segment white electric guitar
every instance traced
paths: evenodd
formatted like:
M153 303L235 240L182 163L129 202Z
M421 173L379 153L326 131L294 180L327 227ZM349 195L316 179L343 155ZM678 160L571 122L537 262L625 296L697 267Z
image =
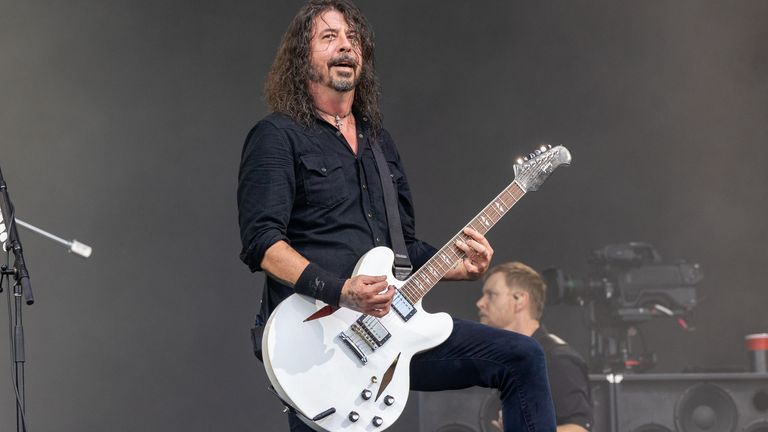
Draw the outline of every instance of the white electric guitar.
M345 308L334 309L320 301L297 293L282 301L271 315L266 325L262 342L264 364L269 378L276 392L283 402L296 410L298 416L314 430L331 432L381 431L392 425L403 411L409 392L409 363L414 355L438 345L448 338L452 330L452 318L446 313L429 314L421 308L421 299L448 271L464 258L464 252L455 246L455 240L468 240L462 229L425 264L405 281L398 280L392 274L394 254L388 247L376 247L361 257L354 270L354 275L387 275L388 283L397 287L390 312L382 318L377 318ZM557 167L571 163L571 155L564 146L543 146L527 158L520 158L515 166L515 180L485 207L467 226L485 234L526 192L536 190Z

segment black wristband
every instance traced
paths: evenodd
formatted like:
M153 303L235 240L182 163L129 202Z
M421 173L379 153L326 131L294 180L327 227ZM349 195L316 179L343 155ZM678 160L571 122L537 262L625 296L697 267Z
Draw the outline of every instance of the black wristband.
M315 263L310 263L301 274L294 287L295 292L309 296L322 301L334 307L338 307L342 289L346 279L340 278L327 271Z

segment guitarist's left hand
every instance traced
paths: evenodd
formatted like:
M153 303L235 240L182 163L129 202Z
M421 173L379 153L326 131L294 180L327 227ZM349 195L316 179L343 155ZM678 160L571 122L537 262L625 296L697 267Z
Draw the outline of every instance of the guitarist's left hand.
M488 270L494 252L491 246L485 237L477 231L471 228L465 228L463 232L470 238L467 242L460 241L456 241L455 245L466 254L461 263L449 271L444 278L446 280L477 280Z

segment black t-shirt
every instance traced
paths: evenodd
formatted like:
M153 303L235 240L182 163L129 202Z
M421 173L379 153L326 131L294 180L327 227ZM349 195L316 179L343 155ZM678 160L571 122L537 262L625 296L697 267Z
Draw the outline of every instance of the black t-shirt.
M555 335L548 333L545 327L541 325L532 336L536 340L542 345L546 355L549 382L555 408L557 425L575 424L591 430L593 423L593 411L586 363L578 353L564 341Z

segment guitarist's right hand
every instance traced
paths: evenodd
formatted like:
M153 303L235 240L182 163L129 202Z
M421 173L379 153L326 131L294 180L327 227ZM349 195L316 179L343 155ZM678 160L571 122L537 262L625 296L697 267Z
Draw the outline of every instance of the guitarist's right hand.
M360 312L380 318L386 315L390 310L391 304L395 291L395 286L387 284L386 276L376 276L358 275L346 280L343 286L339 304L344 307Z

